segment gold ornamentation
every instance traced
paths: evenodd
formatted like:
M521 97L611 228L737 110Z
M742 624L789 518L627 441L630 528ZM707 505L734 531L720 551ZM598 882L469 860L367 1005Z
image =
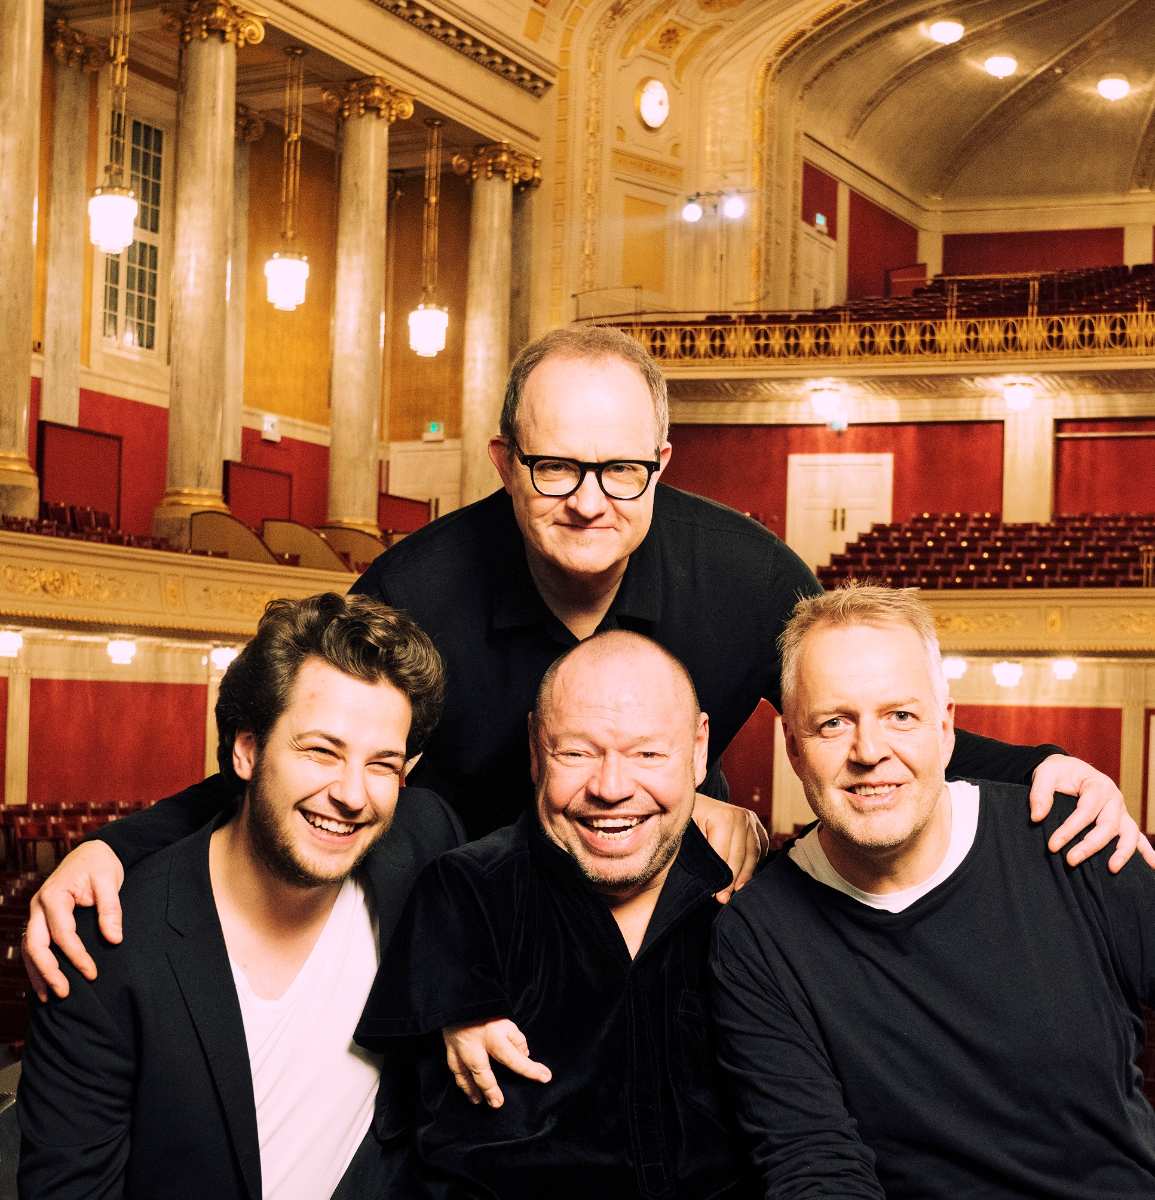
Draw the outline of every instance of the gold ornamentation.
M413 115L414 101L412 96L395 88L380 76L368 76L334 88L324 88L322 95L324 104L329 111L339 112L342 119L347 120L371 113L391 124L398 120L407 120Z
M537 98L544 95L552 84L552 80L511 57L508 53L424 5L407 0L372 0L377 6L407 22L431 37Z
M612 166L617 171L650 179L657 179L673 185L681 185L685 173L683 167L653 160L632 152L616 149L612 152Z
M1048 634L1057 636L1062 634L1064 622L1063 619L1063 610L1059 608L1051 608L1047 610L1045 617L1045 627Z
M98 71L108 60L108 51L106 45L99 44L93 39L73 28L61 17L52 22L49 45L56 61L65 67L78 67L83 71Z
M1095 633L1100 636L1121 635L1148 640L1155 636L1155 608L1145 610L1135 610L1118 613L1105 611L1095 613L1094 617Z
M537 187L542 179L540 158L515 149L507 141L477 146L472 156L456 154L451 158L451 169L460 176L468 175L474 183L480 178L491 179L497 177L503 178L517 187Z
M671 22L662 27L650 44L653 49L664 55L672 55L682 43L687 31L683 26Z
M936 629L940 636L959 635L977 635L1009 634L1023 628L1022 616L1007 612L985 612L974 615L970 615L958 612L936 612L934 616Z
M194 40L207 40L210 35L218 37L224 42L238 46L259 44L264 38L265 28L261 17L226 0L188 0L187 4L162 10L164 14L163 22L166 29L179 34L182 41L186 44Z
M235 114L234 135L236 140L244 144L254 143L263 137L265 130L265 119L260 113L244 105L237 104Z
M108 603L113 602L143 603L147 598L147 590L140 581L124 576L97 570L88 571L31 565L4 564L0 578L5 592L10 595L48 597L54 600Z
M200 612L225 613L231 616L254 620L259 619L269 602L286 594L283 587L260 587L237 584L220 585L198 582L191 585L190 612Z

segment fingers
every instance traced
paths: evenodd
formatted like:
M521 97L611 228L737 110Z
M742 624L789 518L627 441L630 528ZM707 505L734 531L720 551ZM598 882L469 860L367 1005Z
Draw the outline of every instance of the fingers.
M504 1098L488 1065L487 1059L484 1069L479 1066L476 1059L471 1060L472 1066L446 1036L447 1062L456 1084L472 1103L476 1105L484 1101L496 1109L503 1104Z
M1051 755L1036 767L1032 775L1029 802L1031 820L1038 823L1048 815L1052 807L1055 791L1061 790L1058 784L1059 773L1055 760L1062 756Z
M714 849L724 858L731 871L732 883L714 895L720 904L727 903L735 893L749 882L769 848L769 838L757 814L741 807L724 805L728 822L712 824L707 836ZM722 833L728 831L729 835L724 852L718 846Z
M525 1078L542 1083L551 1082L552 1074L548 1067L532 1059L529 1054L528 1044L520 1029L511 1021L503 1020L490 1023L487 1044L490 1057Z
M68 996L69 985L50 949L50 940L46 922L34 899L29 922L24 931L21 946L22 960L32 988L40 1001L46 1002L49 990L62 999Z
M1138 846L1139 853L1150 868L1155 869L1155 849L1146 833L1139 837Z
M111 943L120 943L123 937L122 924L122 911L119 899L119 885L114 879L102 874L93 876L92 885L100 930L105 939Z
M1129 814L1124 814L1116 848L1108 862L1108 870L1113 873L1120 871L1130 859L1135 852L1141 835L1138 825Z

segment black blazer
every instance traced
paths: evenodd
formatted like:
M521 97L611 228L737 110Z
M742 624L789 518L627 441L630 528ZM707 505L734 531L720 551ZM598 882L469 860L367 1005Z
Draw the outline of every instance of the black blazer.
M90 984L62 960L72 990L67 1001L34 1002L17 1103L22 1136L19 1186L25 1200L120 1198L153 1200L261 1200L261 1170L251 1075L240 1009L210 885L207 850L214 823L146 860L130 874L122 893L125 939L116 947L99 937L93 909L77 910L78 929L98 965L98 978ZM403 789L392 826L361 868L376 908L382 947L387 943L417 872L433 857L460 842L460 828L450 809L430 791ZM389 1124L389 1115L379 1111L376 1125Z

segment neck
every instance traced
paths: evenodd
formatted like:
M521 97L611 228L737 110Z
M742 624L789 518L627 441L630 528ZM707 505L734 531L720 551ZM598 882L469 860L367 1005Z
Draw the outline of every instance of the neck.
M658 874L644 884L624 892L602 892L627 945L631 958L635 957L640 949L671 865L667 864Z
M604 573L576 576L560 570L542 558L531 548L527 546L527 559L532 580L547 606L580 640L593 634L608 611L618 591L628 563L628 559L614 565Z
M306 935L327 920L343 881L314 886L299 886L282 879L270 869L253 847L246 817L248 807L242 806L241 812L232 820L213 833L210 844L210 877L217 906L246 924L255 936L272 939Z
M838 835L823 823L818 828L819 841L832 867L850 884L862 891L880 895L916 887L931 877L944 861L949 848L952 825L951 798L945 784L927 824L897 847L872 847L857 845Z

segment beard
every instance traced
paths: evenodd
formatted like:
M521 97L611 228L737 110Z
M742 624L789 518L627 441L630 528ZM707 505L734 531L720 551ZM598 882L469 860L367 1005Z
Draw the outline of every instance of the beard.
M319 871L299 855L288 825L298 817L294 810L282 817L281 808L268 793L258 759L246 794L248 835L256 856L275 878L294 887L311 888L342 882L359 867L388 827L388 823L382 821L376 833L350 865L336 872Z

